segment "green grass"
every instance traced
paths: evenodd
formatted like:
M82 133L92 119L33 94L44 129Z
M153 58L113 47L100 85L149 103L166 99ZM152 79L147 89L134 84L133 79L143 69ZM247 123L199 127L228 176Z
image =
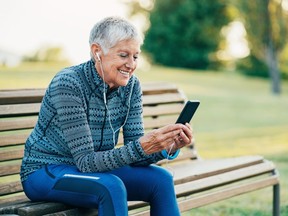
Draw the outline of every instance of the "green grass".
M44 63L24 63L17 67L9 68L0 66L0 89L21 88L32 88L47 87L47 86L55 74L62 68L67 65L56 63L50 64L48 65Z
M185 94L190 99L197 99L201 101L200 106L192 122L196 144L198 151L203 158L215 158L254 154L262 155L266 158L273 161L280 172L281 192L281 215L288 215L288 110L288 81L282 83L282 94L278 96L271 94L269 81L261 79L244 77L234 72L195 71L182 69L154 66L147 71L138 70L136 73L142 82L155 81L167 81L176 84ZM239 216L247 215L251 216L265 216L271 215L272 207L272 192L271 188L267 188L210 205L192 210L184 214L186 216L224 216L228 215ZM46 87L56 72L58 72L64 65L38 65L25 64L20 67L9 69L0 67L0 88L15 88Z

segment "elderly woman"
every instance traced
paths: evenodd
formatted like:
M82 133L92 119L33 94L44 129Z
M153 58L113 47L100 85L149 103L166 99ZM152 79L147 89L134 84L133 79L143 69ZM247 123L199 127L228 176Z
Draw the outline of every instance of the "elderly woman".
M192 139L192 131L189 124L172 124L153 131L144 135L142 115L142 95L139 81L134 74L139 56L142 39L133 25L120 17L108 17L97 23L90 32L90 42L91 60L79 65L65 68L54 77L49 86L44 97L36 126L27 140L21 170L21 178L25 194L33 201L54 201L87 208L98 208L99 215L120 216L128 215L127 200L138 200L149 202L151 209L151 215L160 216L173 216L180 215L175 195L172 175L164 169L152 164L165 158L170 159L176 158L180 148L190 143ZM120 128L123 128L124 142L123 146L116 148Z

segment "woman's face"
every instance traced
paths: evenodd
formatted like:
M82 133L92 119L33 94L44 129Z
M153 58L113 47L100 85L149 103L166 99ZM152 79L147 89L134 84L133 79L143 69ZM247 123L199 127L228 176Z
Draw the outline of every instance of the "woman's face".
M101 54L100 57L102 64L103 69L98 67L99 74L103 78L102 71L104 74L104 81L108 84L110 88L115 88L121 86L126 86L130 78L134 72L137 66L137 62L140 52L140 44L136 40L131 39L125 40L119 42L113 47L109 49L107 54ZM99 65L99 61L97 64Z

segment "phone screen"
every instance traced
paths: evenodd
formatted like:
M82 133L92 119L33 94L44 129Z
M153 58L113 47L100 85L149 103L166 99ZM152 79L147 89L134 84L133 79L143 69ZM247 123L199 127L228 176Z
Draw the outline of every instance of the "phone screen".
M191 101L187 101L177 120L176 123L180 123L184 124L186 123L190 123L191 120L198 107L200 103L200 101L194 100L189 100Z

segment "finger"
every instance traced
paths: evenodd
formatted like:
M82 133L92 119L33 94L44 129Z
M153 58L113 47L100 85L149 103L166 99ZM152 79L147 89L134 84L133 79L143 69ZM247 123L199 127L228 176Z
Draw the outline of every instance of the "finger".
M183 145L183 141L181 137L179 135L178 137L174 139L175 144L177 149L181 148L185 145Z
M179 149L185 146L186 145L187 145L183 139L182 140L181 136L177 136L179 137L174 139L176 140L174 140L176 149Z
M188 127L192 132L192 126L188 123L186 123L185 126Z
M183 128L183 124L170 124L168 125L167 125L163 127L158 129L160 131L164 134L169 133L176 130L181 130Z
M184 125L186 126L184 130L184 131L188 131L185 129L188 129L189 133L192 134L193 134L193 130L191 125L187 123Z
M173 129L175 130L167 131L160 130L156 132L156 137L160 143L161 140L162 141L168 140L170 139L174 139L174 137L175 137L183 130L179 129Z
M191 143L192 141L193 135L192 137L192 132L190 131L191 132L187 135L183 130L179 135L179 139L181 143L181 144L185 144L186 145Z

